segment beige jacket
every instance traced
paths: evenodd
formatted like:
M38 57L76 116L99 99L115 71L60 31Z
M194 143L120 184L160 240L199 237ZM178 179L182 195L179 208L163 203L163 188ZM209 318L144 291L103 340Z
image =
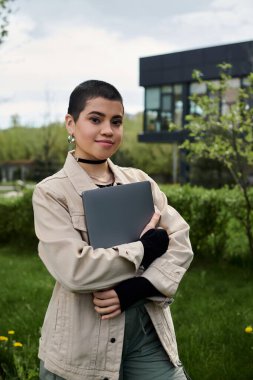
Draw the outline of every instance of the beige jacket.
M137 275L143 255L143 246L139 241L106 249L94 249L87 244L87 232L80 192L97 187L69 152L63 169L52 176L45 179L36 186L33 196L33 202L36 234L39 240L39 255L56 282L43 324L40 342L39 355L48 370L68 380L87 380L118 379L124 334L124 313L114 319L102 321L94 309L92 293L95 290L110 288L121 281ZM173 324L168 304L185 272L189 266L193 255L189 238L189 227L180 215L172 207L167 205L167 199L153 180L140 170L129 168L122 168L115 165L109 160L110 167L114 174L116 183L124 184L146 180L151 182L155 207L161 212L160 226L166 229L170 238L169 248L163 256L155 260L143 274L164 296L164 298L149 300L146 307L164 347L175 367L180 364Z

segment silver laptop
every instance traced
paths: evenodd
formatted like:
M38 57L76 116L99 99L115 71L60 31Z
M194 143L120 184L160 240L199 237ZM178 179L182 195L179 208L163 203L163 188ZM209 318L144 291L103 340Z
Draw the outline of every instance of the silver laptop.
M89 244L94 248L107 248L126 243L134 242L138 240L142 231L151 218L154 212L154 207L151 189L151 185L149 181L143 181L134 183L114 186L84 191L82 197L89 240Z

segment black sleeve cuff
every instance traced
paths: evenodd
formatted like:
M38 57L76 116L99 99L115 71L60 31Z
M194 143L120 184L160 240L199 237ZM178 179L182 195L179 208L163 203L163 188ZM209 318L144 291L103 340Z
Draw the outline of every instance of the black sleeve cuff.
M160 229L151 229L146 232L140 239L143 245L144 249L144 256L142 261L141 264L145 269L157 258L164 254L168 248L169 240L169 238L167 233L164 229L158 228Z
M143 277L133 277L135 278L128 279L118 284L114 289L116 292L120 301L121 311L124 311L136 302L147 297L156 296L163 296L150 282L150 281Z

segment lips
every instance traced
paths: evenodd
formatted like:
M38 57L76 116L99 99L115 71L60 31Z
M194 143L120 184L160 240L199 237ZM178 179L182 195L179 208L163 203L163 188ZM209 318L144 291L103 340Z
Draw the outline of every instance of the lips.
M114 144L113 141L109 140L97 140L95 141L101 145L106 146L112 146Z

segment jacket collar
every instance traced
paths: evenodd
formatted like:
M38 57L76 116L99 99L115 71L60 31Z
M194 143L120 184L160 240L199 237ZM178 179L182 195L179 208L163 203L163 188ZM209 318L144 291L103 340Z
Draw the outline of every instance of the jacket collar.
M96 189L97 187L93 182L86 171L80 166L73 156L74 150L68 152L65 163L63 167L64 172L65 172L76 191L81 195L84 190ZM115 183L120 184L129 183L125 177L119 167L113 163L109 158L108 160L108 164L115 177Z

